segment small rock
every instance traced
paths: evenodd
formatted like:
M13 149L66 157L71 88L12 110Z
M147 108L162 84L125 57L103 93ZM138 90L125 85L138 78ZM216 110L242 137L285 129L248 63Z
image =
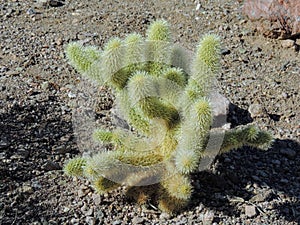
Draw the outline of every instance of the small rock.
M63 213L64 211L65 213L70 211L70 208L65 206L63 209Z
M80 198L84 197L87 193L85 191L80 189L79 191L78 189L78 193L77 193L79 198Z
M17 152L17 156L18 154L20 158L24 158L24 159L28 158L29 154L30 154L29 151L28 151L24 149L19 149Z
M246 205L245 208L245 213L247 217L254 217L256 214L256 207L252 205Z
M207 211L203 216L203 223L206 224L212 224L212 222L214 218L214 212L212 211Z
M228 49L222 49L221 52L222 55L228 55L232 52Z
M230 163L231 161L231 159L227 157L225 157L224 160L225 163Z
M36 13L36 11L34 9L30 8L25 12L29 15L35 15Z
M70 224L79 224L79 219L76 218L72 218L70 222L72 223Z
M162 213L161 213L159 218L162 220L166 220L170 218L172 216L169 214L164 212Z
M56 39L55 42L58 46L61 46L63 43L63 39L59 37L59 38Z
M50 82L46 81L41 84L41 88L44 90L47 90L49 87L49 83Z
M91 208L86 211L84 213L85 216L89 216L93 215L94 210L95 209Z
M59 7L64 5L62 2L54 0L50 0L49 2L49 6L54 7Z
M112 223L114 225L118 225L122 223L122 221L121 220L117 220Z
M287 179L283 178L279 181L284 184L290 183L289 182Z
M281 44L283 48L289 48L293 47L295 42L292 40L288 39L286 40L282 40Z
M280 160L272 160L271 163L276 165L280 165L281 164Z
M50 161L47 161L43 166L42 168L47 171L57 170L61 170L62 169L58 164L58 163Z
M96 223L96 219L94 217L88 216L88 218L87 216L85 220L88 225L95 225Z
M266 190L268 191L264 191L254 196L249 200L252 202L263 202L270 199L273 193L271 190Z
M52 149L56 154L65 154L69 152L70 152L71 149L67 146L63 145L59 145L61 146L53 146Z
M4 140L0 140L0 149L3 149L9 146L9 143L8 142Z
M22 190L23 193L33 193L33 188L31 186L27 185L23 185Z
M70 99L76 98L76 94L75 94L71 92L70 93L69 91L68 96Z
M144 222L144 218L140 217L134 217L132 220L132 224L135 225L136 224L140 224Z
M280 149L280 153L290 159L294 159L294 158L296 155L296 151L292 150L294 149L287 148L283 148L285 149Z
M260 182L261 180L258 176L254 175L250 176L252 177L254 181L256 181Z
M96 205L100 205L101 201L100 195L98 194L93 194L92 197L95 204Z
M250 113L252 118L260 116L263 114L263 108L261 104L259 104L255 103L257 104L251 104L248 109L248 110Z

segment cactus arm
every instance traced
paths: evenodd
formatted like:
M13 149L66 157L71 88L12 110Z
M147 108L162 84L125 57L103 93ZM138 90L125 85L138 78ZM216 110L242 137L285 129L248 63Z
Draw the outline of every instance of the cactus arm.
M225 134L222 146L221 147L220 153L227 152L233 149L235 149L239 148L243 146L249 146L259 148L266 149L271 146L273 140L272 135L268 132L259 130L259 129L252 125L248 126L244 126L240 127L230 130L226 131Z
M69 61L69 62L79 73L84 74L90 69L93 63L99 61L101 57L99 56L101 55L99 50L95 47L91 46L85 47L79 42L73 42L69 44L68 45L66 49L66 55ZM96 78L99 74L91 74L92 77Z
M65 165L63 169L66 175L67 174L69 176L83 176L83 168L86 164L86 160L82 158L73 158Z

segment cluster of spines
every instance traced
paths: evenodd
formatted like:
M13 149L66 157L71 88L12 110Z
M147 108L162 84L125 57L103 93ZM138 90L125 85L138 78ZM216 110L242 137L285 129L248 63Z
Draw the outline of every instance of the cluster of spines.
M100 153L90 158L84 159L79 158L72 160L66 165L65 170L68 175L79 176L85 176L91 179L95 188L100 194L117 187L122 183L131 186L129 190L138 190L135 194L138 202L144 203L154 196L146 187L133 187L152 175L151 170L132 173L128 170L133 169L127 165L147 167L160 163L164 164L166 173L159 184L157 202L160 209L169 212L178 211L188 203L191 197L192 189L189 174L196 170L204 150L213 118L211 104L207 97L212 87L215 76L220 67L220 39L214 35L205 35L198 46L190 69L187 67L188 61L178 59L186 56L180 48L170 46L171 39L169 27L166 21L160 20L152 23L147 31L146 40L140 35L135 33L129 35L123 40L116 38L111 39L105 46L102 52L93 47L84 47L80 44L71 43L66 51L70 62L79 72L90 76L113 87L116 92L116 101L124 118L142 136L138 137L126 130L116 130L112 131L100 130L95 131L94 138L106 144L112 144L115 150ZM222 151L247 145L259 147L271 141L271 136L250 126L244 129L226 132ZM150 143L146 141L156 139L160 135L160 143ZM189 69L191 74L186 74ZM150 137L149 139L140 137Z
M250 125L248 126L244 126L229 130L225 132L224 139L221 148L220 152L226 152L233 149L237 149L243 146L247 146L264 149L268 149L271 145L273 140L272 136L269 132L260 130L255 126L254 125Z

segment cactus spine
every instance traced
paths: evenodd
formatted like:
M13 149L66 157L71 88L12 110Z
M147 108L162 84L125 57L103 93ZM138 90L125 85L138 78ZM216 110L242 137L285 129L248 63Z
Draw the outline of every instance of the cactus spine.
M65 167L66 174L74 176L84 176L91 180L98 193L103 193L122 185L128 185L128 194L134 197L142 205L152 198L161 210L169 212L175 212L187 205L191 197L193 189L190 178L190 174L196 171L205 151L206 146L213 120L213 111L209 94L212 88L216 74L220 67L220 39L214 35L205 35L200 41L191 64L185 59L183 51L176 46L172 45L170 31L168 23L162 19L152 23L148 29L145 40L141 35L134 33L127 36L124 40L113 38L105 45L103 50L98 50L94 47L85 47L77 43L71 43L67 49L67 56L71 65L81 73L99 81L101 85L105 84L113 88L116 99L116 104L122 116L135 132L117 128L111 131L99 129L94 132L94 138L100 142L113 145L114 150L101 152L91 157L72 159ZM256 147L267 146L271 141L271 135L252 126L242 128L226 131L225 137L221 152L247 145ZM186 73L189 67L192 73Z

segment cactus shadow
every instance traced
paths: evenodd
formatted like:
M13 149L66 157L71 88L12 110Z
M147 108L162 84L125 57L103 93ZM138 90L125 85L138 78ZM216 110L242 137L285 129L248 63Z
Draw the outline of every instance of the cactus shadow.
M232 128L237 126L240 125L245 125L253 122L253 118L252 120L251 115L248 110L245 110L230 102L229 105L227 120L227 122L231 124Z
M192 198L191 208L202 206L209 208L213 211L230 216L234 216L247 219L245 212L245 205L255 205L257 215L262 214L265 216L276 215L277 218L284 218L288 221L293 222L300 223L300 143L295 140L287 139L284 140L276 139L271 148L266 151L255 148L245 147L217 156L210 169L192 174L192 178L195 189ZM250 113L234 104L230 103L227 121L234 127L247 124L253 122ZM221 218L215 218L216 221Z
M36 180L49 171L61 169L61 163L54 159L56 155L62 157L67 153L76 155L78 153L73 135L73 128L67 112L63 112L62 107L58 99L54 96L45 96L37 93L35 96L37 100L14 104L6 111L0 114L0 200L0 211L5 213L0 221L4 224L25 224L38 220L49 213L49 207L46 199L50 194L46 188ZM30 191L26 192L21 190L23 185L30 187ZM36 170L40 174L35 174Z
M276 139L271 149L263 151L259 149L246 147L218 156L215 161L210 170L202 171L192 175L195 189L192 197L193 201L190 207L195 207L201 205L223 214L247 219L244 210L246 205L255 205L257 215L262 214L266 216L275 215L279 218L284 218L288 221L293 222L300 222L300 180L299 176L300 168L300 145L297 141L288 139L284 140Z

